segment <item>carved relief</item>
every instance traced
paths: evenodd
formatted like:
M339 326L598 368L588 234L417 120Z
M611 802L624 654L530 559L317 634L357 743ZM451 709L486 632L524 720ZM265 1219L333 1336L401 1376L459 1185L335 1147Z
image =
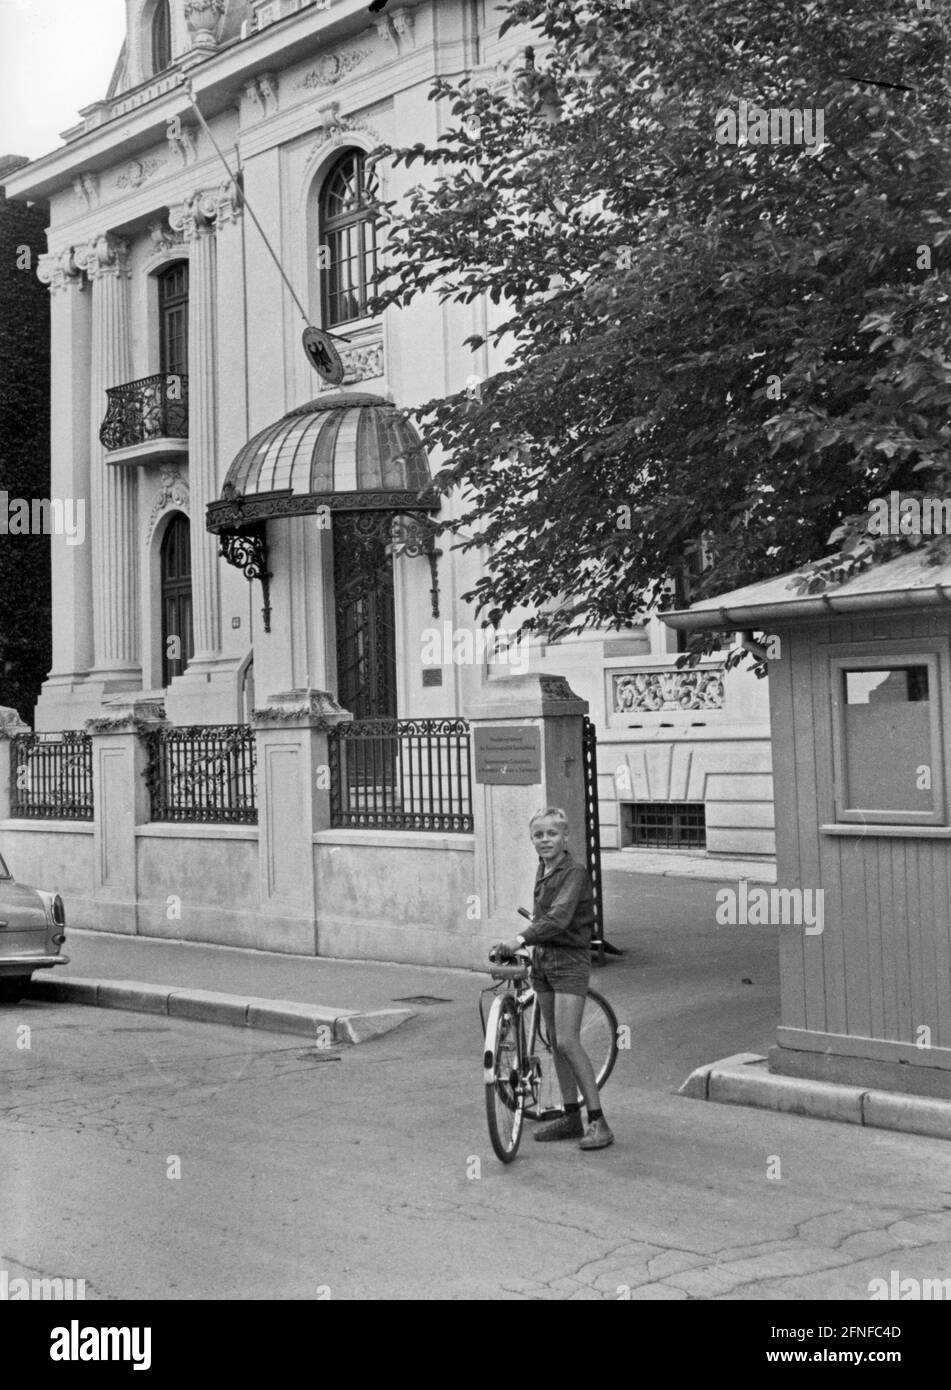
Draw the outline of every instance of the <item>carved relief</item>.
M182 124L177 118L170 122L167 132L167 139L170 152L181 166L185 167L196 162L198 156L197 141L197 128Z
M160 515L170 509L178 509L187 513L189 509L189 483L173 465L163 465L161 471L161 484L155 499L149 519L146 536L147 541L151 539Z
M328 54L321 57L316 64L297 85L296 90L312 90L334 85L353 70L368 57L368 49L354 49L346 52Z
M119 189L138 188L164 165L165 161L155 157L151 157L143 160L132 159L115 181L115 187Z
M641 671L612 674L612 705L614 713L621 714L676 710L722 709L724 702L724 667L685 670Z
M73 181L73 187L77 199L85 204L87 210L93 210L99 206L100 200L99 176L91 172L82 172Z
M402 8L379 16L376 21L376 30L379 37L395 45L399 54L405 45L415 47L415 13L411 10Z
M155 252L159 253L184 246L184 238L180 232L175 232L161 219L157 219L148 224L148 230L152 246Z
M378 342L348 347L342 344L337 348L346 371L341 384L350 385L360 381L382 377L384 373L384 356L382 342ZM340 389L331 383L324 383L322 390Z
M252 108L257 111L262 119L277 113L279 109L278 92L278 76L273 73L265 73L252 78L244 84L244 90Z

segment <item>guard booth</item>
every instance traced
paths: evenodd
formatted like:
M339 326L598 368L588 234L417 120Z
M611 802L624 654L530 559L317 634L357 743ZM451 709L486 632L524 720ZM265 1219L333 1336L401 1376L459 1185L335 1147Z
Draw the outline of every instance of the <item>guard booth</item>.
M675 629L737 630L767 649L779 889L819 890L812 924L780 922L781 1019L768 1067L774 1073L951 1100L951 668L951 565L935 568L913 554L877 567L821 593L797 593L788 575L719 596L663 617ZM795 907L795 893L776 900Z

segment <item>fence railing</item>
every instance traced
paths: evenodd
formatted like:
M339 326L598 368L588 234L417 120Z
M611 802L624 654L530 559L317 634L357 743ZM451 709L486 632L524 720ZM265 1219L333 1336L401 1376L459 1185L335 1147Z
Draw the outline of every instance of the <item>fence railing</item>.
M331 826L341 828L471 832L473 828L469 725L464 719L366 719L340 725L329 735Z
M11 739L11 816L15 818L93 820L94 809L91 737L83 731L21 734Z
M162 438L188 440L188 376L160 374L107 389L108 407L100 429L100 439L106 450L118 450Z
M150 794L150 817L152 821L178 822L256 824L258 817L255 779L256 765L256 748L253 728L246 725L176 727L150 731L146 736L148 762L145 775Z

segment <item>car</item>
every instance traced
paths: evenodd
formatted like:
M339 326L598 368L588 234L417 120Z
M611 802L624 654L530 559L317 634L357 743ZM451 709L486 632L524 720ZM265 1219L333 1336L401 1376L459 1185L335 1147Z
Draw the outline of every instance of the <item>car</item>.
M70 958L62 953L66 929L64 905L60 895L16 882L0 856L0 1004L15 1002L23 996L34 970L68 963Z

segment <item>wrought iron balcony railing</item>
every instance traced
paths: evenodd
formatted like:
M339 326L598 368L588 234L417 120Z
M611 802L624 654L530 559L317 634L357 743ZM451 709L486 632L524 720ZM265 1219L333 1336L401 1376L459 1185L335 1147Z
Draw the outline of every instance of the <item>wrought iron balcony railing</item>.
M100 440L107 450L114 451L162 439L188 439L188 377L180 374L159 374L106 390L109 403L100 431Z

